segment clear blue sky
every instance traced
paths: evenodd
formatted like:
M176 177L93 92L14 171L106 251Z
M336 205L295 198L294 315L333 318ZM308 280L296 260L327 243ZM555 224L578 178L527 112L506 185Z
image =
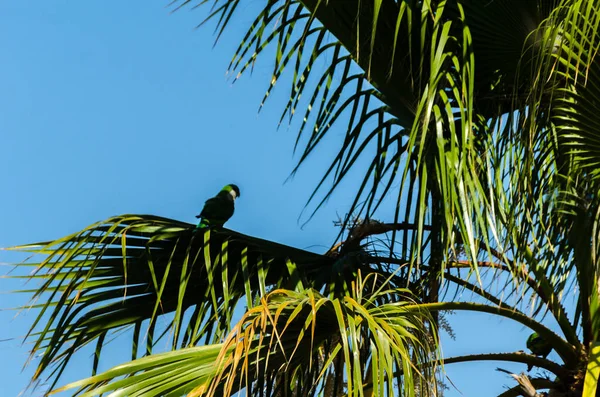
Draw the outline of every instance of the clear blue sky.
M353 196L352 183L343 186L332 199L302 230L298 218L330 155L326 147L289 182L284 184L295 162L292 153L295 129L275 131L283 103L289 92L284 80L259 116L257 110L273 68L268 55L247 75L233 85L224 71L259 1L246 2L219 44L213 49L212 26L193 29L204 17L206 9L169 13L168 1L0 1L0 177L4 189L0 197L0 247L56 238L80 229L93 222L121 213L149 213L191 222L204 201L226 183L238 183L243 194L227 227L248 234L319 252L330 246L337 232L331 223L345 212ZM458 338L456 342L443 339L446 356L474 352L504 352L524 349L527 333L520 325L479 314L450 316ZM26 312L13 320L15 312L5 311L0 313L0 341L0 397L13 397L25 388L33 367L20 371L27 358L27 348L19 340L34 317ZM493 370L500 363L456 364L445 369L464 396L492 396L501 392L511 379ZM27 297L3 293L21 287L16 281L1 279L0 307L7 308L25 303ZM67 380L88 376L92 358L80 355ZM20 257L1 252L0 262L12 262ZM525 365L499 365L520 372ZM446 397L462 395L453 388ZM116 362L102 362L105 369ZM4 265L0 270L4 274L10 269Z

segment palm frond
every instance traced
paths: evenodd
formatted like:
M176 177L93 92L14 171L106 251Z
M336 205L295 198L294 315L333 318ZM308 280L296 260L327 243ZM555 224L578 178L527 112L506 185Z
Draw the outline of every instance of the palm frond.
M475 88L472 40L462 7L446 6L446 2L384 1L373 4L357 1L283 1L267 1L246 33L230 64L238 76L253 65L256 60L271 45L276 48L274 72L265 100L288 66L293 70L291 96L283 112L294 116L303 96L308 98L296 145L303 143L304 148L298 163L298 168L324 140L333 126L345 116L348 121L345 135L337 153L310 198L317 211L360 161L366 160L367 165L347 217L359 214L371 219L382 202L399 182L394 223L411 222L416 228L394 232L393 240L402 244L403 254L417 265L430 250L435 262L443 266L446 251L455 245L457 229L473 260L479 255L478 238L489 240L488 228L495 229L494 217L485 212L487 193L479 180L486 164L479 159L480 149L476 144L474 102ZM329 66L311 83L316 61L330 56ZM436 219L435 241L430 241L425 226L427 218ZM223 12L217 25L220 30L228 19ZM304 131L312 119L313 125L310 135L306 137ZM214 0L217 10L223 2Z
M223 344L213 344L211 345L185 348L170 352L161 353L138 359L115 367L99 375L69 384L54 391L57 392L77 388L75 395L83 397L90 397L117 390L120 395L135 396L178 396L187 395L195 389L209 383L220 370L215 364L223 354ZM232 349L224 350L228 352Z
M432 395L434 369L430 366L419 368L418 364L436 359L437 352L432 348L427 323L431 319L426 312L404 309L413 302L409 290L388 291L376 280L378 276L372 275L364 278L358 277L348 297L328 298L311 289L298 292L287 290L274 290L262 298L256 307L249 309L232 331L223 344L183 350L140 359L117 367L97 376L69 385L64 388L79 387L84 396L92 396L111 391L129 395L137 395L145 392L144 396L175 395L184 390L191 396L208 395L230 395L241 390L250 395L285 395L306 396L327 390L326 395L341 395L362 396L371 392L380 395L396 395L395 389L401 388L406 396L414 396L417 388L423 395ZM377 305L380 296L390 293L404 295L404 300ZM157 390L150 390L145 383L151 377L161 380ZM205 364L214 359L212 368ZM216 357L217 347L221 353Z
M573 323L583 324L583 345L587 345L594 337L590 319L592 314L589 305L597 291L596 281L598 272L595 262L597 246L597 196L598 188L596 171L598 160L596 129L598 124L596 106L599 95L595 82L600 76L597 55L600 44L598 29L600 23L598 3L593 1L560 1L530 38L532 44L531 71L522 78L532 83L525 107L510 126L509 141L503 141L504 150L516 165L511 176L502 181L503 186L510 184L512 189L506 201L506 234L511 235L514 262L525 262L546 295L557 309L558 293L566 294L573 290L578 294L579 308ZM536 313L543 310L545 305L538 305Z
M217 343L227 334L236 304L245 296L247 307L253 307L253 300L265 295L267 288L294 287L302 278L327 284L337 274L330 274L334 259L244 235L225 229L195 229L194 225L149 215L123 215L97 223L79 232L58 240L13 248L46 255L45 259L38 264L33 276L43 281L32 301L40 300L39 312L27 337L35 339L31 355L41 355L34 380L53 366L50 376L56 382L74 353L89 343L97 342L94 368L95 372L106 335L133 327L132 358L137 356L137 346L145 346L148 355L159 339L170 333L172 349L197 345L203 338L205 343ZM157 317L167 315L166 319L157 329Z

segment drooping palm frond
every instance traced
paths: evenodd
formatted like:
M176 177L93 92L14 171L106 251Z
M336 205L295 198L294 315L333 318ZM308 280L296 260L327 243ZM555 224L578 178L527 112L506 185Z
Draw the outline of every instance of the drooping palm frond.
M600 123L598 112L600 65L598 54L600 47L600 6L596 1L578 0L564 3L556 10L542 34L543 45L540 58L550 66L540 66L537 70L540 76L536 88L539 93L552 92L552 111L544 115L552 122L558 144L555 189L560 201L548 232L549 239L560 245L566 259L557 266L550 266L553 276L576 282L578 296L576 321L581 325L583 337L583 350L588 357L588 364L583 393L586 397L596 395L598 368L597 344L600 339L600 323L598 315L600 297L598 292L600 269L598 264L600 205L598 194L600 188L597 169L600 162L599 138L598 127Z
M40 310L28 336L35 340L31 354L41 356L34 380L53 367L49 375L57 381L74 353L89 343L96 341L95 372L106 336L133 327L132 358L138 355L138 346L146 345L147 355L159 339L170 333L172 349L194 345L204 338L204 343L216 343L227 334L235 307L245 295L247 307L253 307L253 300L265 295L268 288L293 287L307 278L318 288L329 283L334 262L331 258L244 235L225 229L194 229L193 225L159 217L144 215L122 215L93 225L79 232L55 241L14 248L47 256L42 262L27 264L36 267L33 277L43 282L32 298L42 303L32 305ZM157 330L157 318L166 314L167 318Z
M572 259L569 266L563 266L564 279L575 272L580 293L582 324L586 324L583 331L585 344L600 337L600 328L592 319L597 311L598 293L598 277L600 270L598 259L598 241L599 201L598 194L600 188L597 170L600 159L598 126L600 122L598 115L600 94L598 83L600 76L600 59L597 54L600 47L600 6L594 1L578 1L566 5L558 11L564 16L561 24L556 24L545 37L547 51L544 55L556 65L555 69L546 73L548 83L558 87L555 93L552 120L556 127L556 133L561 149L561 173L563 177L560 191L562 200L561 222L555 222L563 228L556 231L554 236L561 232L569 238L572 248Z
M287 65L295 65L289 109L296 109L301 93L310 86L308 77L315 74L315 60L331 52L334 60L314 87L314 100L307 102L308 113L322 100L311 137L305 147L305 154L310 153L323 138L333 122L341 117L346 106L352 109L346 137L336 158L321 184L333 173L333 189L375 139L381 139L353 206L364 209L369 217L377 206L377 197L389 196L390 186L400 180L395 221L413 223L415 228L398 231L395 236L402 247L402 256L419 263L422 255L428 255L443 267L446 251L462 245L475 265L477 257L495 250L501 254L505 262L529 262L546 295L551 295L565 285L567 278L545 264L561 264L568 260L570 252L551 238L545 237L531 246L531 236L547 234L548 221L543 212L533 216L531 210L551 197L557 150L554 127L549 118L554 90L536 90L536 82L545 82L545 72L552 72L554 63L546 61L545 52L554 53L556 34L550 42L547 27L558 26L570 16L562 7L587 10L591 3L551 0L474 2L470 1L406 1L384 0L375 2L306 0L301 3L288 1L268 1L234 57L233 68L243 69L252 64L271 42L277 45L273 87ZM224 29L238 3L215 0L215 16L220 15L219 30ZM364 87L384 105L384 113L370 112ZM371 134L364 135L370 120L375 123ZM598 32L592 27L583 28L582 40L588 32ZM431 228L425 229L426 218L432 218ZM336 72L342 72L341 82L335 80ZM328 40L325 29L336 37ZM386 129L389 122L395 129Z
M594 94L590 95L587 86L594 87L594 59L598 46L598 5L592 1L562 1L555 4L540 2L539 11L547 16L527 38L528 47L520 62L529 64L529 69L521 70L516 83L529 87L516 112L493 125L489 168L496 175L490 179L494 192L497 217L501 226L498 230L507 255L500 259L507 267L515 269L515 280L520 279L517 270L527 272L536 281L532 291L544 297L537 305L535 313L549 309L574 344L577 339L574 330L578 324L589 324L588 304L593 287L589 281L596 279L590 246L593 240L597 203L595 198L597 189L590 171L594 162L587 164L593 157L588 150L593 150L594 144L582 137L592 137L595 130L593 118ZM560 301L562 295L572 291L580 294L581 309L567 317ZM583 329L583 345L590 341L590 330ZM584 129L588 128L586 135L576 131ZM544 11L543 4L550 6Z
M344 43L328 35L328 30L315 19L315 14L296 1L268 1L249 29L232 60L231 68L238 71L238 76L253 64L271 43L277 47L273 77L265 100L287 66L291 67L294 74L290 98L283 113L295 114L303 96L307 96L306 91L312 89L296 143L307 140L298 165L303 163L324 138L333 124L345 114L350 113L346 135L338 153L318 185L315 193L323 187L329 178L333 178L332 188L328 188L317 208L329 197L335 188L348 174L361 157L374 147L375 156L365 174L349 213L364 212L369 216L377 209L379 202L390 190L393 183L402 177L403 163L412 163L408 144L409 136L408 131L414 122L414 91L410 88L416 81L404 83L407 88L403 94L413 99L401 99L405 107L393 109L380 100L382 94L369 83L368 74L375 73L374 68L367 74L357 67L351 50L344 48ZM416 211L419 201L426 206L428 185L418 175L424 166L412 166L411 172L405 172L404 178L408 180L407 187L400 189L398 202L407 202L406 208L397 215L399 222L403 219L415 225L413 229L399 231L404 251L402 256L410 257L407 252L423 252L421 241L426 239L423 229L426 211ZM214 16L220 15L218 29L222 31L238 2L215 2L216 10ZM403 6L399 20L406 19L401 26L406 30L405 24L422 23L427 27L430 23L421 13ZM311 83L310 78L316 74L314 65L317 59L324 57L333 57L330 66ZM397 76L418 76L423 63L416 58L409 63L402 63L408 72ZM312 132L306 139L304 132L315 110ZM402 41L405 48L401 51L408 50L414 44ZM412 194L415 189L420 189L420 193ZM365 129L372 131L365 134Z
M285 291L275 291L253 312L249 312L236 328L230 342L235 346L244 346L233 360L230 371L225 375L226 395L237 381L250 387L255 380L260 387L272 384L275 395L311 395L328 387L332 388L331 395L340 395L340 385L345 383L344 392L348 395L362 395L370 390L376 395L395 395L394 388L398 387L410 396L417 388L422 390L422 395L429 395L435 388L434 371L430 367L418 369L418 365L431 359L433 353L426 323L430 319L425 311L416 313L406 310L411 294L408 290L385 290L385 285L377 289L372 281L376 277L358 278L350 294L342 298L330 299L310 291L302 294ZM264 340L264 352L257 351L255 362L245 360L254 348L254 338ZM391 294L405 298L378 305L378 296ZM262 360L275 363L269 370L263 369Z
M531 69L539 54L540 40L533 34L558 5L558 0L495 1L491 2L387 0L368 2L353 0L265 0L264 6L246 33L230 64L238 77L270 49L274 49L274 72L265 100L288 68L292 70L291 94L282 116L298 114L300 106L306 106L296 142L304 146L299 162L300 166L336 125L347 130L338 150L311 198L316 201L318 192L324 192L316 206L317 210L362 159L367 163L348 217L361 213L367 218L373 217L383 197L396 196L395 223L412 223L415 228L398 230L394 235L390 253L399 245L403 256L419 264L426 255L443 268L447 252L463 246L475 267L480 254L492 255L485 247L495 247L503 254L512 239L497 222L504 215L510 220L511 214L498 214L494 196L497 184L507 177L493 174L499 157L494 152L497 131L489 127L499 123L511 110L524 111L530 93ZM211 17L217 19L219 36L227 26L241 0L230 1L214 0ZM186 0L173 2L179 7L207 3ZM328 66L318 72L316 65L319 59L327 59ZM312 131L307 135L305 130L312 122ZM428 231L426 221L434 228ZM345 118L347 125L339 125Z
M427 324L430 319L426 311L416 310L409 290L386 290L385 279L382 286L376 282L377 276L373 275L363 278L359 275L348 296L337 298L327 298L311 288L303 291L276 290L266 295L255 307L248 310L223 344L156 355L156 360L145 358L116 367L103 374L66 386L70 388L79 387L84 396L94 396L105 392L116 391L130 395L159 396L177 396L184 390L189 396L210 395L229 395L242 390L249 395L280 395L309 396L320 394L327 396L348 395L397 395L399 389L403 390L402 395L413 396L419 391L421 396L433 395L435 366L419 366L420 363L435 361L437 353L432 346ZM379 295L404 295L402 300L378 305ZM144 383L152 378L161 380L154 390ZM212 367L203 364L208 356L215 360ZM215 348L222 349L216 358Z

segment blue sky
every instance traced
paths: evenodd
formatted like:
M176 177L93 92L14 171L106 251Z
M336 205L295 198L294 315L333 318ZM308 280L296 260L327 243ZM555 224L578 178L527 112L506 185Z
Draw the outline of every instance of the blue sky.
M296 161L292 152L296 130L276 127L288 91L286 86L279 87L259 115L257 111L273 69L268 55L258 62L251 77L248 73L234 84L225 75L227 65L259 2L245 2L233 23L215 49L211 26L193 29L203 18L206 10L193 11L189 8L171 14L166 1L79 1L38 1L0 2L0 137L0 177L4 187L0 202L0 247L58 238L109 216L126 213L147 213L192 222L205 199L215 194L224 183L239 184L242 194L228 227L243 233L319 252L329 247L338 232L331 223L345 213L353 196L352 184L343 185L329 202L303 229L298 219L329 158L328 144L290 181L284 184ZM520 325L481 314L450 315L450 321L458 336L456 343L444 338L444 352L449 355L524 349L527 332ZM27 358L27 347L19 342L33 318L32 314L1 311L0 346L0 396L15 396L26 387L33 367L20 371ZM493 396L501 392L510 379L494 370L500 363L449 365L446 370L463 395ZM23 286L15 280L0 279L0 307L7 308L25 304L27 296L4 293ZM68 381L88 376L92 358L82 355L68 374ZM14 262L22 257L6 252L0 253L1 262ZM518 372L525 366L500 365ZM462 395L451 388L446 397ZM119 361L102 364L106 369ZM3 265L0 271L5 274L10 268Z

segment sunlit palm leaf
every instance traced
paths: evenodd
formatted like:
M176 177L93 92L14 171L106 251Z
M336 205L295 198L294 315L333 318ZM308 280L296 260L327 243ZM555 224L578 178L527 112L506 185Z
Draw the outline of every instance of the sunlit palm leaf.
M111 396L169 396L178 397L186 395L196 388L209 384L218 372L219 368L215 363L223 355L224 349L222 343L204 346L184 348L176 351L156 354L123 364L113 368L97 376L70 384L56 391L61 391L72 388L78 388L76 395L83 397L89 397L115 391L119 394L111 394ZM225 351L226 355L231 349Z
M143 391L145 396L176 395L176 391L186 390L191 395L229 395L242 389L250 395L283 395L306 396L324 392L329 396L346 395L361 396L373 392L377 395L396 395L395 388L401 388L407 396L414 396L419 389L421 396L430 395L435 384L433 366L419 367L419 363L435 361L436 353L431 347L427 327L427 311L405 309L413 303L407 290L390 291L375 287L376 275L363 278L359 277L349 295L342 298L327 298L310 289L300 292L276 290L263 297L259 304L245 314L223 345L184 349L178 352L156 355L156 360L145 358L122 365L90 379L70 384L67 388L82 387L89 397L113 390L133 396ZM376 305L379 296L391 294L405 297L394 303ZM152 376L162 381L156 390L149 389L143 382ZM206 365L209 359L215 360L212 368ZM215 348L221 348L220 357L216 357ZM124 375L130 375L122 380L118 378Z

